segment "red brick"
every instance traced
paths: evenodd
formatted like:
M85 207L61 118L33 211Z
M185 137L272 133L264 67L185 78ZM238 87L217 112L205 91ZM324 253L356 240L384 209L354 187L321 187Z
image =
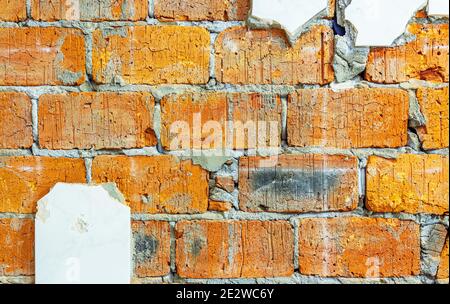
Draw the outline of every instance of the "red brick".
M212 21L216 20L225 21L234 21L245 20L248 16L251 4L250 5L251 0L197 0L193 1L179 0L154 0L154 13L156 18L165 21Z
M280 277L291 276L294 271L293 257L294 247L294 241L293 230L289 222L283 221L183 221L176 224L176 261L177 273L184 278L241 278Z
M191 161L183 161L173 156L166 155L149 157L143 156L134 157L120 156L99 156L94 159L92 169L92 178L95 183L115 182L131 207L133 213L169 213L173 214L186 213L199 213L206 212L208 205L208 173L199 166L193 165Z
M55 184L59 182L74 183L86 183L86 173L83 159L54 158L42 157L0 157L0 212L13 213L23 213L27 214L36 212L37 201L47 194Z
M39 101L39 143L42 149L104 149L137 148L157 145L157 140L153 128L153 121L154 99L152 95L147 93L106 93L73 93L58 95L42 95Z
M161 139L163 147L167 150L208 149L219 149L229 147L236 149L246 149L272 147L279 147L281 143L281 99L279 95L254 93L227 93L223 92L199 93L186 92L188 93L167 95L161 100L161 118L162 122ZM212 133L207 123L213 121L220 130ZM265 126L266 133L259 134L262 129L258 129L258 124ZM176 123L182 122L185 126L180 129ZM251 131L245 130L245 126L254 126ZM234 122L233 129L231 131L228 122ZM197 124L193 123L196 117L200 117ZM196 135L197 131L202 134Z
M307 84L326 84L334 81L334 74L332 65L334 50L334 35L332 29L322 25L318 25L302 35L292 47L287 40L284 31L276 29L262 30L253 30L242 27L231 28L220 33L215 44L215 75L219 82L235 84L284 84L293 85L302 83Z
M27 95L22 93L8 92L0 92L0 116L3 120L0 124L0 149L7 149L30 148L33 142L32 131L31 100Z
M86 21L115 21L119 20L130 21L145 20L148 15L148 0L135 0L131 1L125 0L85 0L81 1L65 0L32 0L31 5L31 14L33 19L47 21L65 20ZM78 4L78 7L70 4L72 3Z
M209 74L210 36L206 29L199 27L177 26L138 26L134 27L124 27L109 31L96 30L93 35L93 80L98 83L106 83L115 82L120 80L129 84L204 84L208 82Z
M0 8L1 6L0 15L0 21L7 21L14 22L23 21L25 20L27 16L26 7L26 0L0 0Z
M170 271L170 232L170 225L168 222L148 221L133 221L132 225L134 244L134 275L141 278L146 277L162 276L167 275Z
M289 95L287 125L288 144L291 146L302 147L315 146L320 147L347 148L393 148L405 146L407 141L409 99L407 92L399 89L382 88L366 89L350 89L337 92L325 88L323 89L311 89L299 90L295 93Z
M449 148L449 87L440 89L422 88L417 89L417 96L421 110L426 120L426 125L418 128L417 130L422 142L422 147L426 150L432 150L445 148Z
M301 220L299 227L299 269L301 274L325 277L354 277L361 278L394 277L404 277L418 275L420 271L420 236L419 225L411 221L403 221L396 219L364 218L318 218Z
M239 163L239 197L241 210L252 212L279 212L288 213L337 211L350 211L357 208L358 196L357 158L348 156L308 155L280 155L275 163L261 157L241 157Z
M422 213L437 214L441 215L449 212L449 160L448 156L435 155L414 155L406 154L400 156L396 159L387 159L379 157L370 157L368 161L366 182L367 186L367 208L372 211L377 212L403 212L415 214Z
M235 187L235 183L233 179L233 177L228 176L226 177L222 176L218 176L215 178L216 186L217 187L231 193L234 191Z
M0 276L30 276L34 274L34 223L33 219L17 219L5 218L0 220Z
M449 82L449 27L448 23L436 24L421 24L413 23L408 26L408 32L415 36L414 40L403 45L392 47L384 47L372 48L369 54L368 60L366 68L365 79L372 82L383 83L398 83L405 82L411 79L417 79L438 82Z
M79 85L85 81L85 50L84 37L81 31L76 29L48 27L44 28L30 27L22 28L0 28L0 85L23 86L52 85Z

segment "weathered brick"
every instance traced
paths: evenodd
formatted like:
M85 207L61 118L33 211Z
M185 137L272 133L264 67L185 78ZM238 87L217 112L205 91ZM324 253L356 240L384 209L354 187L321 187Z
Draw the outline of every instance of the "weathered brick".
M30 148L33 142L32 129L31 102L29 97L25 94L12 92L0 92L0 115L1 119L0 128L0 149L7 149Z
M181 221L176 224L176 261L177 273L183 278L247 278L292 276L294 270L293 258L294 246L293 230L289 222L285 221Z
M110 20L114 21L119 20L130 21L145 20L148 14L148 0L135 0L131 1L125 0L85 0L81 1L65 0L32 0L31 5L31 15L33 19L47 21L65 20L86 21L103 21Z
M86 174L84 161L80 159L37 157L0 157L0 212L21 213L27 214L36 212L36 207L37 201L47 194L54 185L59 182L74 183L86 183Z
M326 26L320 25L312 27L310 31L305 33L291 46L287 40L284 31L278 29L258 30L253 30L242 27L231 28L220 33L215 43L216 59L215 74L219 82L237 84L298 84L302 83L309 84L325 84L334 81L334 74L332 65L334 50L334 35L332 29Z
M208 207L208 173L199 166L193 165L191 161L182 161L173 156L165 155L148 157L142 156L133 157L121 156L99 156L94 159L92 167L92 175L93 181L98 183L111 182L116 182L119 189L124 195L134 213L169 213L173 214L186 213L190 214L205 212Z
M261 157L241 157L239 163L239 192L240 206L244 211L257 212L282 212L286 213L307 212L338 211L349 211L355 209L358 203L358 195L357 158L348 156L308 155L281 155L275 163Z
M282 108L280 95L253 93L227 93L223 92L203 93L190 93L166 95L161 102L161 118L162 122L161 139L163 147L168 150L205 149L214 149L229 148L240 149L278 147L281 143L281 114ZM228 122L233 122L233 128L231 128ZM220 130L212 132L211 127ZM261 124L266 128L258 128ZM214 126L209 124L214 121Z
M1 6L0 15L0 21L7 21L16 22L25 20L27 16L26 7L26 0L0 0L0 8Z
M395 212L418 213L443 214L449 212L449 160L448 156L435 155L412 155L407 154L399 156L397 159L387 159L373 156L369 158L367 170L367 200L366 204L368 209L375 212Z
M34 221L31 219L20 219L4 218L0 220L0 276L29 276L34 274Z
M217 187L231 193L234 191L235 187L235 183L232 176L216 176L215 180L216 184L216 188Z
M101 92L97 93L72 93L57 95L42 95L39 101L39 143L42 149L89 149L93 148L100 149L137 148L157 145L157 140L153 128L153 119L154 99L152 95L147 93L124 93Z
M315 275L325 277L356 277L360 278L387 277L402 277L418 275L420 271L420 236L419 225L411 221L403 221L396 219L364 218L344 218L318 218L301 220L299 227L299 269L301 274L308 275Z
M25 86L48 85L78 85L84 82L85 78L85 50L84 37L81 31L76 29L48 27L46 28L28 27L22 28L0 28L0 85Z
M443 249L441 255L440 263L437 275L437 279L448 279L449 277L449 239L447 236L447 239Z
M209 211L220 212L225 212L230 211L233 207L231 203L227 202L223 202L211 200L210 199L208 209Z
M162 276L167 275L170 271L170 225L168 222L156 221L133 221L132 225L134 245L134 275L141 278L145 277Z
M288 142L289 146L306 147L310 146L339 148L401 147L407 145L409 99L405 91L398 89L373 88L375 89L351 89L335 92L330 89L309 89L301 90L289 95L287 123L287 130Z
M212 21L216 20L227 21L234 21L245 20L248 16L250 8L250 0L198 0L194 1L178 0L154 0L154 13L156 18L165 21Z
M209 79L210 36L206 29L199 27L175 26L138 26L134 27L124 27L109 31L103 30L98 30L93 33L93 78L95 82L100 83L123 82L131 84L164 84L168 83L179 84L205 84Z
M417 130L421 140L423 148L426 150L440 149L449 147L449 87L440 89L422 88L417 89L417 96L421 110L426 120L426 125L418 128Z
M407 81L411 79L416 79L439 82L449 82L449 27L448 23L436 24L421 24L413 23L408 26L408 32L415 36L414 40L403 45L392 47L382 47L372 48L369 54L368 60L366 68L365 78L369 81L380 83L399 83Z

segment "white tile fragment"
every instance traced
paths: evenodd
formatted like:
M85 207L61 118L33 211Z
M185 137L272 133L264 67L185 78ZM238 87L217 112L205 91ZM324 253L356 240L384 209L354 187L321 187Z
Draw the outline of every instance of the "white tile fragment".
M59 183L43 198L38 203L38 209L35 222L35 251L36 283L41 284L68 283L86 284L109 283L126 284L130 283L131 273L131 235L130 208L122 203L123 199L114 184L99 185L95 186Z
M327 8L328 0L257 0L253 0L252 12L252 16L265 21L269 23L274 22L280 24L290 35L294 35L300 27L320 12Z
M352 0L351 4L345 9L345 13L346 19L354 25L357 31L356 46L390 46L400 36L404 33L408 22L414 15L415 12L427 4L427 0Z
M429 0L428 10L428 14L430 15L439 16L449 16L449 1L447 0Z

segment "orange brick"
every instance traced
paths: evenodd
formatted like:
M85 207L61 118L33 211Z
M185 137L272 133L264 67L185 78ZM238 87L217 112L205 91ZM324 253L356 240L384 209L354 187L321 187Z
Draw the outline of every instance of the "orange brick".
M0 220L0 276L29 276L34 275L34 223L33 219L19 219L5 218Z
M447 237L445 245L441 254L440 264L439 267L437 275L437 279L448 279L449 277L449 238Z
M234 21L245 20L248 16L250 8L250 0L197 0L193 1L179 0L154 0L154 13L156 18L165 21L212 21L216 20L227 21Z
M417 38L414 40L403 45L395 47L386 47L372 48L369 54L366 70L365 77L368 81L380 83L399 83L407 81L411 79L416 79L439 82L449 82L449 27L448 23L436 24L419 24L413 23L408 26L408 31Z
M217 176L215 179L216 184L216 188L217 187L231 193L234 191L235 187L235 183L232 177Z
M177 26L137 26L135 27L125 27L108 31L96 30L93 35L93 80L98 83L106 83L115 82L120 80L129 84L206 84L209 79L210 36L206 29L199 27Z
M288 144L291 146L302 147L315 146L319 147L352 148L388 147L392 148L405 146L407 142L409 100L408 95L405 91L398 89L373 88L375 89L352 89L334 92L330 89L305 89L289 95L287 125Z
M228 147L239 149L257 148L263 146L267 147L280 146L281 142L281 99L278 95L254 93L227 93L223 92L201 93L190 93L166 95L161 102L161 118L162 122L161 139L163 147L167 150L206 149L218 149ZM211 121L217 126L217 132L211 130ZM234 122L233 131L228 126L228 121ZM264 125L266 133L258 128L258 124ZM251 131L246 130L247 125Z
M368 278L391 277L404 277L418 275L420 271L420 233L419 225L411 221L403 221L396 219L358 218L318 218L301 220L299 227L299 269L301 274L308 275L315 275L323 277L349 277Z
M293 85L302 83L307 84L326 84L334 81L334 74L332 65L334 50L334 35L332 30L326 26L320 25L312 27L310 31L305 33L291 47L287 40L284 31L276 29L262 30L251 30L244 27L231 28L219 34L215 43L216 57L215 74L219 82L237 84L288 84Z
M116 182L119 189L124 195L134 213L169 213L173 214L186 213L201 213L206 211L208 207L208 173L199 166L193 165L191 161L182 161L173 156L165 155L148 157L144 156L133 157L119 156L100 156L95 158L93 162L92 175L93 181L98 183L111 182Z
M119 20L130 21L145 20L148 14L148 0L135 0L131 1L125 0L85 0L81 1L65 0L32 0L31 5L31 14L33 19L47 21L65 20L86 21L103 21L110 20L115 21Z
M418 133L423 144L423 148L426 150L440 149L449 147L449 89L447 87L442 89L420 88L417 91L417 97L420 105L421 111L424 115L426 120L426 126L418 128Z
M367 170L367 208L372 211L377 212L394 212L443 214L449 212L449 160L448 156L435 155L412 155L407 154L399 156L397 159L386 159L374 156L369 158Z
M170 237L170 225L168 222L148 221L133 221L132 225L134 244L134 275L141 278L145 277L162 276L167 275L170 271Z
M308 212L339 211L350 211L357 208L358 196L357 158L348 156L306 155L281 155L275 164L261 157L241 157L239 163L239 199L241 208L245 211L256 212L281 212L285 213Z
M23 28L0 28L0 85L25 86L48 85L79 85L85 81L85 52L84 37L81 31L77 29L61 28L48 27L48 28L25 27Z
M11 92L0 92L0 116L2 120L0 124L0 149L30 148L33 142L32 131L31 103L30 99L26 94Z
M93 148L100 149L138 148L149 146L155 146L157 141L153 128L153 119L154 99L152 95L147 93L102 93L73 93L58 95L42 95L39 101L39 143L42 149L89 149Z
M74 183L86 183L86 173L83 159L54 158L42 157L0 157L0 212L23 213L27 214L36 212L36 207L37 201L47 194L55 184L59 182Z
M183 221L176 224L176 261L177 273L184 278L247 278L270 277L282 277L291 276L294 271L293 257L294 247L294 239L293 230L288 221Z
M0 21L7 21L16 22L25 20L27 18L26 5L26 0L0 0L0 8L1 6L0 15Z
M231 203L227 202L222 202L210 200L209 203L208 209L209 211L220 212L225 212L230 211L233 207Z

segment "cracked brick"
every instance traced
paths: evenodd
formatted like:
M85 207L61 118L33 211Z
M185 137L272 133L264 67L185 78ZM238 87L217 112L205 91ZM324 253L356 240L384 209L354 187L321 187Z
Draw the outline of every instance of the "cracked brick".
M208 173L199 166L193 165L191 161L183 161L174 156L162 155L160 156L138 156L134 157L120 156L99 156L94 159L92 167L92 178L94 182L99 183L115 182L125 197L133 213L163 213L178 214L182 213L191 214L207 212L208 204Z
M270 277L290 277L294 271L293 255L294 249L294 238L292 226L286 221L181 221L176 224L176 268L179 276L185 278L247 278Z
M39 144L42 149L103 149L140 148L157 145L157 141L153 126L154 97L148 93L125 93L99 92L97 93L71 93L59 95L44 95L39 98Z
M287 129L288 145L298 147L306 147L310 146L340 148L393 148L405 146L407 142L409 99L407 92L399 89L382 88L366 89L351 89L335 92L330 89L323 88L321 89L306 89L290 94L288 102Z
M366 205L369 210L376 212L403 212L415 214L421 213L436 214L442 215L449 212L449 160L448 156L435 155L414 155L404 154L395 159L387 159L380 157L373 156L369 158L366 177L367 184Z

